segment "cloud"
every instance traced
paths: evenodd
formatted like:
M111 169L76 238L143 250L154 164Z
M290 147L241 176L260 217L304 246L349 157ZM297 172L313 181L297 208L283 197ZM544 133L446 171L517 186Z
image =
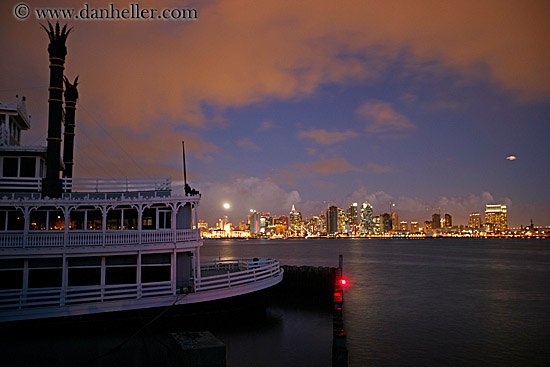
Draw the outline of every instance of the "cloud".
M269 212L273 215L280 215L287 214L290 210L293 204L301 204L301 198L297 190L285 190L271 180L254 177L246 177L242 178L238 178L232 181L220 182L208 182L202 183L196 187L203 194L199 210L199 218L206 219L211 226L216 220L224 215L228 215L230 220L235 224L242 220L246 220L249 210L253 209L258 211ZM230 210L225 210L222 205L226 202L231 204Z
M261 148L249 138L242 138L236 142L237 145L246 149L254 151L258 151L262 149Z
M334 144L347 140L354 137L358 136L358 134L352 130L338 131L330 131L322 129L310 129L312 130L302 131L298 133L297 137L302 139L307 138L312 139L319 144L327 145Z
M395 111L390 103L381 101L369 101L360 106L356 111L357 114L367 119L368 125L365 131L372 133L377 133L400 132L407 130L415 129L416 125L409 121L407 117L396 111Z
M265 120L261 122L259 130L261 131L265 131L270 130L274 127L274 125L271 121L267 120Z
M318 161L310 162L298 163L286 166L288 168L305 172L315 173L322 174L337 174L344 173L350 171L359 171L359 169L349 163L343 158L331 158L329 159L323 159Z
M367 166L371 171L379 173L388 172L392 170L392 167L388 166L384 166L369 162L367 165Z

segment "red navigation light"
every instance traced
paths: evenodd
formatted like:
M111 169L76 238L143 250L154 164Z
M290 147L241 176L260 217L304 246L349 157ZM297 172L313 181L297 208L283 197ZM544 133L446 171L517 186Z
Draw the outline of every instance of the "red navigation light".
M343 286L347 285L347 280L345 278L341 278L343 279L340 279L340 284Z

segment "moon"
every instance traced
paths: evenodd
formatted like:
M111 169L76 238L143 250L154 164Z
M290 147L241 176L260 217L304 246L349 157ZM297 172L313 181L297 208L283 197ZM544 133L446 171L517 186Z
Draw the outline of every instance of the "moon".
M223 206L225 209L229 209L230 208L230 204L228 203L224 203Z

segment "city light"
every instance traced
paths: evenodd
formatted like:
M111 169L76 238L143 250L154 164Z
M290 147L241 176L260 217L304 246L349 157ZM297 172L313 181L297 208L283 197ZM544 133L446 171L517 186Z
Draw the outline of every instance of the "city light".
M224 203L223 206L225 209L229 209L230 208L230 204L228 203Z

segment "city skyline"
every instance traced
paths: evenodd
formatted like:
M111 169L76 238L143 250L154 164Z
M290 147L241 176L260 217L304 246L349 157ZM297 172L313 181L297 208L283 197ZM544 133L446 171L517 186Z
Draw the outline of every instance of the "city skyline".
M393 201L402 218L422 222L432 215L431 208L444 208L465 225L471 212L483 212L486 202L507 204L509 226L550 224L550 176L546 138L550 133L550 74L546 63L550 58L550 7L546 1L465 3L461 1L388 3L361 1L341 3L318 1L259 3L255 1L215 1L190 5L198 10L197 20L59 20L73 28L66 71L71 81L79 74L79 98L76 120L74 177L121 177L170 176L182 186L181 140L185 140L189 184L203 194L198 214L211 223L224 214L246 213L250 209L287 213L294 203L307 218L324 210L329 202L340 207L367 201L380 208ZM8 102L25 95L33 128L23 137L23 145L45 145L47 117L48 55L43 46L48 39L36 17L16 20L12 3L0 4L1 44L10 56L2 59L0 100ZM173 2L143 2L142 7L172 7ZM31 9L49 6L46 1L26 1ZM71 1L57 1L56 7L82 7ZM226 201L232 205L225 213L222 206ZM128 3L114 2L120 9Z
M492 216L496 212L500 213L502 210L506 215L504 221L505 224L498 224L497 229L510 228L514 226L509 226L507 217L508 213L506 204L484 204L485 210L481 213L475 211L471 211L466 218L457 218L443 208L434 208L437 212L429 211L424 217L418 218L404 218L399 216L399 213L391 201L386 209L392 209L391 211L382 209L376 210L368 201L361 203L351 203L346 207L330 206L323 211L310 216L303 216L300 210L293 205L289 212L273 214L268 208L261 210L250 209L247 213L236 214L233 218L226 214L219 216L217 220L210 222L201 217L200 222L208 224L208 228L214 228L214 223L232 224L237 227L236 223L247 223L252 217L257 216L258 219L263 216L277 219L282 218L286 218L288 222L286 224L290 229L293 224L293 216L299 216L299 221L309 221L320 216L326 216L328 212L331 208L335 208L345 213L347 218L355 223L359 224L376 217L381 217L387 213L394 222L394 229L400 229L399 227L402 223L406 223L409 230L411 223L415 223L421 227L423 222L441 221L441 227L451 228L452 226L458 227L481 228L488 223L495 224ZM224 203L223 207L226 211L232 207L229 203ZM525 226L532 226L531 218L525 222ZM534 224L537 226L546 228L550 226L543 224ZM355 213L350 212L355 205ZM366 212L369 219L363 218ZM257 233L257 227L255 230L251 229L252 232Z

